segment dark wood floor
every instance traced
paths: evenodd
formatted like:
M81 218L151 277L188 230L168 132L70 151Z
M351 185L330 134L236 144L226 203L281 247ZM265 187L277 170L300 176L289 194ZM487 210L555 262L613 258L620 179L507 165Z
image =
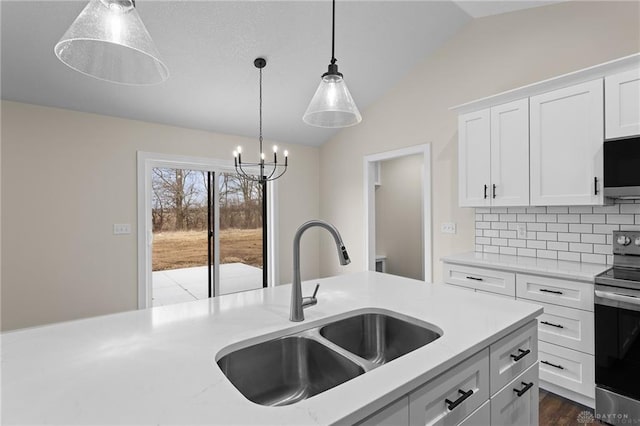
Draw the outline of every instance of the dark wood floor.
M581 426L585 426L585 422L579 423L578 416L585 411L594 414L592 409L554 394L540 389L539 396L539 426L567 426L572 425ZM598 421L587 422L586 425L593 424L601 425ZM590 420L589 417L585 418L583 413L583 419Z

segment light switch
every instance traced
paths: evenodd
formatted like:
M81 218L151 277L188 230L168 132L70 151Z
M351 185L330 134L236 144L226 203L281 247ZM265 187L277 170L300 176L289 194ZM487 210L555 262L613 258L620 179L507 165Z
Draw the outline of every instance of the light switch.
M116 235L122 235L131 234L131 225L129 224L114 224L113 227L113 234Z
M441 232L444 233L455 234L456 232L456 224L454 223L442 223L441 228Z

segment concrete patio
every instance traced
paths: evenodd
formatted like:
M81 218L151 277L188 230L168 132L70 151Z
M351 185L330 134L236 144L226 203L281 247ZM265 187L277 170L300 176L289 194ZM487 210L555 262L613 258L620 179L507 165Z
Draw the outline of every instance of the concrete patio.
M208 298L208 280L207 276L208 270L207 266L195 267L152 272L152 306L160 306ZM262 288L262 269L240 263L220 264L220 295Z

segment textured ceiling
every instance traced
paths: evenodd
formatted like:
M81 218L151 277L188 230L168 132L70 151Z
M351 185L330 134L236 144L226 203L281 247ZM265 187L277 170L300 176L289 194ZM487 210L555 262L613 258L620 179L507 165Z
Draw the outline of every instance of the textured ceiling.
M303 123L301 118L330 59L331 2L326 1L164 1L138 0L137 9L170 71L170 78L160 85L148 87L131 87L100 81L71 70L55 57L52 48L85 5L86 1L1 1L1 19L2 99L17 101L224 133L253 137L257 135L258 109L258 72L253 65L254 57L263 56L269 61L264 71L264 135L266 139L317 146L331 137L337 130L313 128ZM366 107L391 88L411 67L434 51L472 18L452 1L338 1L336 8L336 55L340 69L366 121Z

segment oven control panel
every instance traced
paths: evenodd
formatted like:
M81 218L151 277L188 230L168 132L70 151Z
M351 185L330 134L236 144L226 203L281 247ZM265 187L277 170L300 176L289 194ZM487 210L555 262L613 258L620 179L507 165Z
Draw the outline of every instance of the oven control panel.
M635 255L640 256L640 231L613 231L613 253L617 255Z

